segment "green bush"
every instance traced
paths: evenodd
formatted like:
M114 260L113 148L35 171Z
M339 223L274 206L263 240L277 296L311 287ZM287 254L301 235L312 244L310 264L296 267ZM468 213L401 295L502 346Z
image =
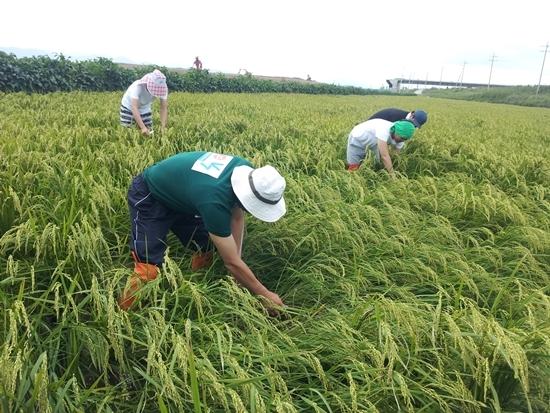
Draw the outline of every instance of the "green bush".
M276 82L256 78L249 74L231 78L219 73L213 75L207 70L189 70L184 74L169 70L165 67L159 67L152 65L138 66L130 69L124 68L106 58L101 57L93 60L73 62L61 54L52 59L48 55L29 58L17 58L14 54L0 53L0 92L48 93L58 91L68 92L73 91L104 92L125 90L132 82L157 68L167 75L167 84L170 91L181 91L195 93L225 92L230 93L290 93L346 95L368 95L391 94L390 91L366 89L358 87L310 83L286 82Z

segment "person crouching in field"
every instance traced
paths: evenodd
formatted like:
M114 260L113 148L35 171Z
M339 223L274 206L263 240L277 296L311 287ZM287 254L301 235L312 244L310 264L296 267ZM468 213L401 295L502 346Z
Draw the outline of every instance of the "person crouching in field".
M127 311L132 307L136 293L141 283L155 279L162 264L167 245L166 235L171 230L183 244L196 251L192 259L191 269L197 269L209 266L213 260L212 242L236 282L245 287L252 293L263 297L262 302L270 313L274 312L273 305L283 306L281 298L261 284L250 269L241 259L245 211L266 222L275 222L287 212L283 192L286 186L285 180L271 165L254 169L250 162L240 157L200 151L177 154L147 168L132 180L128 193L128 202L131 219L131 252L135 261L134 273L128 279L119 303L121 309Z
M388 150L391 146L398 154L403 147L405 142L414 135L415 128L412 122L406 121L398 121L393 123L382 119L372 119L355 126L349 134L347 148L347 163L346 165L348 170L355 170L359 168L361 162L366 156L367 149L371 151L375 155L377 162L381 161L388 172L395 178L392 160Z
M148 135L152 132L148 131L152 126L152 113L151 104L156 98L160 99L161 132L164 130L168 115L167 101L168 93L168 88L166 84L166 78L164 74L158 70L154 70L153 72L132 83L123 96L121 103L120 114L120 123L127 128L136 123L144 135Z
M402 120L406 120L413 123L415 127L420 129L424 123L426 123L428 118L427 113L423 110L420 109L410 112L401 109L393 108L387 108L380 111L371 116L368 120L377 119L383 119L392 122L394 122Z

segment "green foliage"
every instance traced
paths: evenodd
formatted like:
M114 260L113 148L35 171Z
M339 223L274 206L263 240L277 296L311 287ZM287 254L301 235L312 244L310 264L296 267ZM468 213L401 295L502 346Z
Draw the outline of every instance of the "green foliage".
M101 92L122 90L120 86L129 85L135 80L135 76L131 71L123 69L109 59L103 58L96 59L74 63L77 75L73 76L73 90L92 91L100 91Z
M277 94L173 93L170 97L170 112L166 132L147 137L117 124L120 93L63 92L43 94L9 93L0 98L0 214L0 265L4 273L0 286L0 411L13 412L452 412L547 412L550 404L550 278L550 150L544 143L550 123L531 121L545 116L546 110L431 98L392 96L320 96ZM279 294L287 306L278 317L269 317L258 300L233 282L218 256L212 267L195 272L190 269L191 253L171 236L161 276L141 289L141 311L121 313L115 302L132 267L128 246L129 218L125 197L130 179L148 166L179 151L208 150L243 156L256 165L273 164L287 180L287 214L274 225L246 216L243 259L266 286ZM399 177L393 180L368 159L357 172L344 171L345 146L350 129L383 107L426 109L430 119L394 158ZM154 106L154 123L160 122Z
M48 93L58 91L79 91L98 92L123 91L135 80L140 78L158 68L167 76L167 85L171 92L181 91L196 93L228 92L237 93L291 93L347 95L370 95L389 94L389 91L365 89L357 87L322 84L290 82L281 83L256 78L249 74L244 76L228 77L222 74L210 74L208 70L189 70L183 74L170 70L165 67L149 66L137 66L131 69L121 67L106 58L98 58L93 60L72 62L61 54L52 59L46 56L19 59L13 54L0 53L0 92Z
M68 91L72 90L72 86L70 82L75 69L72 63L62 55L58 55L56 59L52 59L47 56L41 56L30 58L17 59L14 54L9 55L0 51L0 91L9 92L24 91L30 93L46 93L56 91Z
M442 89L434 88L423 91L424 96L475 101L533 107L543 107L550 108L550 86L540 86L538 94L536 94L537 86L511 86L509 87L495 87L487 89L483 88L476 89L470 88L460 88Z

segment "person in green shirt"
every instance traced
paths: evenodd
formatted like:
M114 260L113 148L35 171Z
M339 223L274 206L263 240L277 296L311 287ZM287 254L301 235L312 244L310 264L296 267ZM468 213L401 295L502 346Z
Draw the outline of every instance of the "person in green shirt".
M283 196L287 181L270 165L255 169L246 159L235 156L201 151L176 154L149 167L133 179L128 192L128 202L131 218L131 250L135 263L134 273L129 278L119 302L120 309L129 310L133 305L136 291L141 283L155 279L162 264L167 245L166 238L169 231L173 232L183 244L196 251L192 261L192 268L196 269L211 265L213 256L212 242L235 280L254 294L264 297L262 301L270 312L274 312L273 305L284 306L279 296L262 285L247 265L241 259L245 211L266 222L275 222L286 213L286 205Z

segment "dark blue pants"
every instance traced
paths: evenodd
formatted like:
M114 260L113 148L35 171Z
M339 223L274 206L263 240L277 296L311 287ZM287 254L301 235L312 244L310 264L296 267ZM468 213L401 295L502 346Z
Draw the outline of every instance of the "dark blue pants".
M151 264L161 267L167 246L167 234L171 230L184 245L194 251L206 252L210 250L209 236L204 226L204 222L200 216L174 211L157 201L150 192L141 174L132 180L128 193L128 203L131 220L131 232L130 249L136 254L136 259L140 262Z

